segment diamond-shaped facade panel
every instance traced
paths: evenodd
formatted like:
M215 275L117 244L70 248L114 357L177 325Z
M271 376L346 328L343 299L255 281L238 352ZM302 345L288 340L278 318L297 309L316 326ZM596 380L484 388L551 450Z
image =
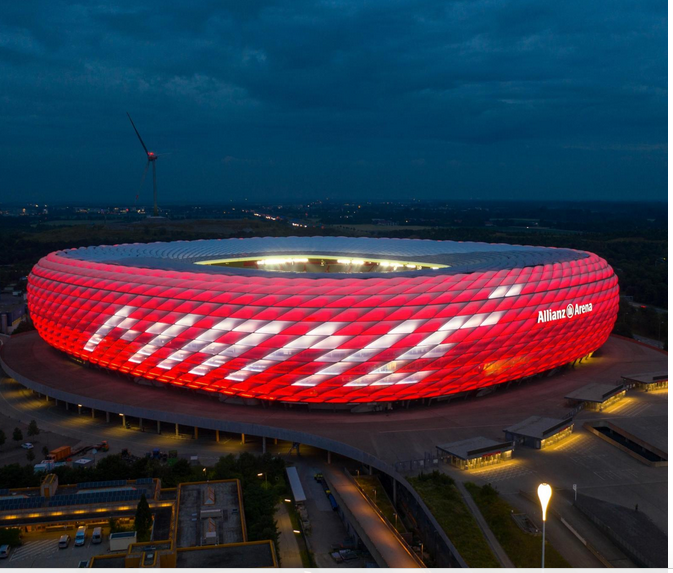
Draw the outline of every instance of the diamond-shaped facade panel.
M391 401L442 396L489 386L537 374L589 355L605 342L617 318L618 282L610 265L594 254L566 249L440 241L330 237L287 237L104 246L55 252L41 259L29 275L28 300L31 315L41 337L54 347L84 361L134 376L204 391L267 400L344 403Z

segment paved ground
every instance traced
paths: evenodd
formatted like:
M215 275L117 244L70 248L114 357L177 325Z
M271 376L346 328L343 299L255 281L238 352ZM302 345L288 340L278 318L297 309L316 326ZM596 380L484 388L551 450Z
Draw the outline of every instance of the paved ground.
M280 535L278 545L280 556L280 560L282 568L300 568L303 566L299 549L293 529L289 514L284 504L282 502L277 508L275 516Z
M385 562L389 567L400 568L419 568L418 563L367 501L354 482L350 480L339 470L331 466L324 465L322 470L329 483L336 491L377 549Z
M587 421L605 419L618 423L633 416L648 417L660 424L660 433L666 433L667 391L649 393L634 391L630 396L602 413L583 411L576 416L575 432L567 439L543 450L517 447L512 461L467 472L443 464L442 470L459 480L468 480L479 484L490 483L503 494L516 494L520 490L534 491L538 484L546 481L556 488L571 490L573 484L577 484L579 492L632 508L636 505L655 522L662 531L667 532L668 468L664 467L653 468L645 465L584 429L583 424Z
M96 545L91 544L91 528L89 528L87 540L85 546L79 547L74 547L75 530L32 533L26 533L22 534L23 545L13 550L8 559L0 560L0 567L11 568L68 568L77 567L81 560L87 560L94 556L107 553L108 547L107 539ZM67 549L58 549L58 539L65 533L71 534L72 541Z
M11 338L1 350L2 358L13 370L48 387L90 400L105 401L149 412L145 416L182 416L243 429L251 434L285 437L302 435L303 443L344 445L389 464L405 460L422 458L425 452L434 452L435 445L480 435L502 440L502 429L532 415L559 417L569 412L562 396L591 382L615 382L623 374L667 369L667 354L628 340L612 336L594 358L579 366L545 378L498 391L481 398L382 413L355 415L343 412L310 411L300 408L234 406L181 390L141 386L123 378L77 365L46 345L34 333ZM602 419L647 421L646 426L667 421L667 390L648 393L636 391L603 413L581 411L576 420L576 433L565 441L542 451L519 447L512 461L465 474L448 467L441 468L459 479L494 484L505 496L516 495L521 488L533 491L542 480L558 488L570 489L576 483L581 493L632 508L636 505L667 533L667 468L650 468L581 428L583 422ZM115 452L125 446L140 454L155 447L196 454L207 464L228 452L260 451L260 440L241 446L238 438L229 435L221 444L206 440L177 440L172 433L161 435L124 430L118 422L106 426L104 419L77 415L37 399L11 380L0 380L0 412L24 423L36 418L40 427L88 443L108 438ZM287 442L276 446L267 438L269 452L287 453Z
M339 546L350 547L350 540L346 528L336 512L332 508L325 494L321 484L314 479L316 473L322 472L322 464L316 459L303 458L294 462L307 499L305 505L311 525L311 531L307 537L310 548L313 552L317 565L322 568L348 568L365 566L365 559L359 558L336 563L331 556L333 546Z

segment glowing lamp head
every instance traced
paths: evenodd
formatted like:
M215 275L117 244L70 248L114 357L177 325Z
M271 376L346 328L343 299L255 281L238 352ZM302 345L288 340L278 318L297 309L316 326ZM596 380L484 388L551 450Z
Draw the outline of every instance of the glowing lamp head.
M542 509L542 513L543 521L546 521L547 508L552 494L552 489L550 485L546 483L543 483L538 486L538 490L537 490L541 505Z

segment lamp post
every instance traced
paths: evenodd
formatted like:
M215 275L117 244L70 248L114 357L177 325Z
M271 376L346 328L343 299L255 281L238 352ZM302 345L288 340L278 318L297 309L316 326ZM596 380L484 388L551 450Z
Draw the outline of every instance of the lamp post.
M543 524L542 547L542 563L541 567L544 568L545 564L545 548L546 526L546 519L547 509L552 493L552 489L550 485L546 483L541 483L538 487L537 493L541 504Z
M266 483L268 483L267 476L267 472L257 473L258 478L259 477L264 477L265 484Z

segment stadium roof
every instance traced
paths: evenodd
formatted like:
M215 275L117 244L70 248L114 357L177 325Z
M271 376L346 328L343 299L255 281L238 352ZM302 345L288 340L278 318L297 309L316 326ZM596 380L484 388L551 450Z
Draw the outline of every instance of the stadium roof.
M257 238L188 241L89 247L60 252L63 256L79 260L144 268L224 274L252 274L269 277L269 270L207 265L202 264L195 268L194 264L217 259L231 259L248 257L293 256L358 257L364 259L396 259L431 265L443 265L443 268L406 271L405 275L449 274L453 275L481 271L495 271L560 263L582 259L590 255L581 251L542 247L466 242L379 238L321 237L265 237ZM351 278L372 276L377 273L330 273L330 279L342 276ZM302 273L311 276L325 278L323 273Z

